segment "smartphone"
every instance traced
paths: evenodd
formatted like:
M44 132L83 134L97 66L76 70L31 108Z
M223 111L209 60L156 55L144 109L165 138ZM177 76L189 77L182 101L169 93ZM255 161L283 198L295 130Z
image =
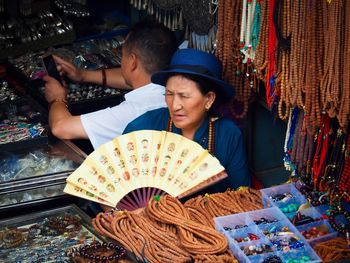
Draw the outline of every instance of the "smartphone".
M50 54L42 57L42 63L46 71L49 76L54 78L58 81L59 81L62 86L63 86L62 78L61 77L57 69L57 66L55 61L52 55Z

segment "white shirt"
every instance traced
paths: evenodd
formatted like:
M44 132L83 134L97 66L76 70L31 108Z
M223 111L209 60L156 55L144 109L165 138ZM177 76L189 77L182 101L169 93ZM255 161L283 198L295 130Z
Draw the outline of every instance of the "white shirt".
M153 83L149 84L131 91L125 95L125 101L116 106L93 112L81 115L81 122L94 148L94 149L122 134L127 124L148 111L160 108L166 106L164 95L165 90L164 87Z

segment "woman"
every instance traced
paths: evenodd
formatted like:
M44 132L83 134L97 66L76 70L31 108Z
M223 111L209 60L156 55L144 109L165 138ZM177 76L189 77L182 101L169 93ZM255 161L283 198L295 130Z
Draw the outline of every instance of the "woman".
M225 168L229 177L215 185L204 191L212 193L225 191L228 188L235 189L241 186L250 186L250 178L247 166L246 155L241 132L232 120L221 118L214 118L218 106L230 98L234 95L233 87L221 80L221 64L214 55L194 49L181 49L174 54L169 68L152 75L152 82L158 84L166 86L165 99L167 107L147 112L128 124L123 133L127 133L138 130L150 129L155 130L165 130L180 134L187 138L195 141L214 155L221 163ZM209 130L214 131L213 136L209 136Z

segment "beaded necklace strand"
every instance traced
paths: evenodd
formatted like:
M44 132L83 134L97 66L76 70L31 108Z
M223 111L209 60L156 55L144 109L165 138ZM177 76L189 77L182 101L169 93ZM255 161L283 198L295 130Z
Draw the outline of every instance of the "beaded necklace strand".
M348 130L348 124L350 117L350 74L347 73L350 72L349 63L350 65L350 5L350 1L345 1L344 5L345 5L344 9L345 15L344 22L344 46L342 58L343 62L343 70L341 88L342 87L340 104L338 116L339 123L345 132Z
M215 156L215 128L214 123L216 119L217 118L209 118L208 131L208 152L214 156ZM172 128L173 124L171 119L169 117L167 125L167 130L168 132L172 132ZM204 149L205 147L206 138L204 138L201 143L201 145Z

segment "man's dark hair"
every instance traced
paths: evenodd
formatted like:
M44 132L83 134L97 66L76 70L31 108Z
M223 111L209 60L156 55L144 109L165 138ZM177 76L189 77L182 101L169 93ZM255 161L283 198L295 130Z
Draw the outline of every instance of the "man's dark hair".
M136 24L131 28L124 45L125 51L135 53L139 58L146 72L151 75L158 71L167 67L170 63L171 58L177 47L175 35L171 30L156 21L156 20L147 18L141 21Z

